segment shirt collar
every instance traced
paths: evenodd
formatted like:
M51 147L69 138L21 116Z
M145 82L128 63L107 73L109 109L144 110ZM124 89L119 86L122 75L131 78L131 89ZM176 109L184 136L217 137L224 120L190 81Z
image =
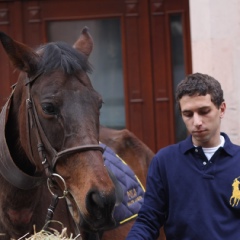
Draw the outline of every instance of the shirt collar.
M239 149L239 147L231 142L227 134L226 134L222 132L221 131L221 135L225 138L225 143L223 147L222 148L228 155L233 156ZM182 152L184 154L191 150L197 148L193 145L192 140L192 135L189 135L186 139L181 142L180 143L180 149Z

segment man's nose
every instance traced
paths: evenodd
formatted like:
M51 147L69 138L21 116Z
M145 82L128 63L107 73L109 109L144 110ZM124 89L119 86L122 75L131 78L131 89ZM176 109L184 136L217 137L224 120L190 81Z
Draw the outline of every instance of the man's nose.
M194 112L193 119L194 126L198 126L202 125L202 118L199 114L195 113Z

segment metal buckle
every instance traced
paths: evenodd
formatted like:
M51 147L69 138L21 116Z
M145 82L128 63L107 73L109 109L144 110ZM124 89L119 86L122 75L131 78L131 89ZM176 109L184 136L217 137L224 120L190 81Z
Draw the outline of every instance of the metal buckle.
M62 181L64 186L63 195L58 197L60 199L65 198L68 193L68 192L65 180L58 174L54 173L53 172L51 176L57 177L58 178ZM47 180L47 185L50 192L53 196L56 195L52 190L51 187L52 180L53 179L49 178Z

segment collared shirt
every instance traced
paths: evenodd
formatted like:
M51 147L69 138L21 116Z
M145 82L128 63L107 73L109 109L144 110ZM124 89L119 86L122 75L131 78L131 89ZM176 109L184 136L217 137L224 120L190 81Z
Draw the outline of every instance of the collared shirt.
M225 139L225 144L217 150L209 161L206 157L201 147L194 147L192 143L192 137L190 136L185 140L177 144L172 145L162 149L156 154L151 163L148 172L146 192L144 198L144 203L140 211L137 219L126 240L150 240L157 239L160 227L164 226L165 233L168 240L233 240L240 239L240 147L232 143L226 134L220 133Z

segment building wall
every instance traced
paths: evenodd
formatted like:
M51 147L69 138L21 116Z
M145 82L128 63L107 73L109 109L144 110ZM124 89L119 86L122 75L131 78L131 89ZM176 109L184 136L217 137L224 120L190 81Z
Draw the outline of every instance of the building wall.
M192 53L192 62L193 72L200 72L208 74L219 80L224 91L224 97L226 101L227 109L226 114L222 122L222 130L228 134L234 143L240 144L240 0L190 0L190 17L191 31Z

